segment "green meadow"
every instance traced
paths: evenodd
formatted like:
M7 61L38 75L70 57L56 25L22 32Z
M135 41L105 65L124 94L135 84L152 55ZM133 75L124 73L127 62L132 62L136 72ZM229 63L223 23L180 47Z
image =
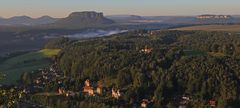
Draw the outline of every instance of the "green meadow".
M14 84L20 79L21 75L25 72L33 72L39 69L44 68L50 65L52 61L51 62L51 57L57 55L60 50L61 49L41 49L43 50L32 52L31 52L16 56L12 57L9 57L5 60L0 62L0 72L3 76L4 77L3 80L0 81L0 84Z

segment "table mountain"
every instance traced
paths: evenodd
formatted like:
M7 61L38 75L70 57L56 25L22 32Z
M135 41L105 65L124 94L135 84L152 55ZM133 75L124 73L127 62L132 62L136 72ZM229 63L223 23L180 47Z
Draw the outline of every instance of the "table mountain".
M104 17L103 14L104 13L99 13L92 11L86 11L84 12L75 12L71 13L68 17L60 19L61 20L56 21L56 23L54 23L54 26L58 27L62 27L79 28L91 27L102 26L112 24L115 22L111 20Z

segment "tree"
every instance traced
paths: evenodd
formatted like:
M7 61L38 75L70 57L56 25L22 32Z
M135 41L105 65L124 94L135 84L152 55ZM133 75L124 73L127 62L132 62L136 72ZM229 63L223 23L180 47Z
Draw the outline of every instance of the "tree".
M2 78L4 78L2 74L0 72L0 81L4 79Z
M212 52L216 52L215 53L219 52L219 47L221 47L217 44L213 44L212 47Z
M164 99L163 94L164 88L161 82L157 87L155 91L154 92L154 101L155 99L154 104L155 108L160 108L162 106L162 102Z
M24 84L29 85L32 83L32 77L30 73L26 72L24 72L22 76L22 80Z
M131 84L132 80L131 73L129 72L125 69L120 71L119 70L117 77L117 82L119 87L124 87L130 84Z
M142 74L144 73L137 72L134 77L133 86L136 87L142 87L144 83L145 79L144 77L146 77Z

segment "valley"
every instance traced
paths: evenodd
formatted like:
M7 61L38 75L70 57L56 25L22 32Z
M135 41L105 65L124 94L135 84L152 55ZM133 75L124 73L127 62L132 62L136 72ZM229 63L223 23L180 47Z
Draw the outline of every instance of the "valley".
M6 74L18 75L17 72L22 72L22 67L25 67L24 73L20 78L15 89L18 95L23 95L20 102L24 107L24 103L31 103L31 105L42 107L57 107L61 108L78 106L83 107L83 106L90 107L90 106L103 108L110 107L140 107L143 103L149 107L171 106L176 107L182 106L189 107L196 107L200 106L204 107L213 106L230 106L234 107L238 106L239 97L238 90L239 81L240 49L240 38L238 34L221 31L194 31L160 30L135 30L109 36L93 38L81 40L73 40L65 38L50 41L45 45L45 49L36 52L32 52L10 58L1 63L1 68L7 70L11 66L17 70L8 70ZM9 83L11 79L4 75L4 79ZM212 88L208 91L206 87ZM34 68L34 73L31 72ZM221 95L226 93L226 96Z

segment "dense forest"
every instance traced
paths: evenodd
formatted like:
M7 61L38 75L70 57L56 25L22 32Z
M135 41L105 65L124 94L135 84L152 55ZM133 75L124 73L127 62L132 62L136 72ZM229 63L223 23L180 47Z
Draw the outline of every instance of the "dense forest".
M55 62L54 66L58 68L57 70L63 74L62 83L56 81L44 85L42 89L36 92L30 94L23 98L42 105L51 107L62 108L86 107L87 108L129 108L135 107L164 108L169 108L184 107L197 108L201 107L236 108L240 106L240 54L240 34L235 33L221 32L191 31L172 31L168 30L158 31L138 30L106 37L88 39L84 40L72 40L65 38L57 39L49 42L45 47L48 48L60 48L61 52L54 58ZM84 85L88 79L91 83L91 86L96 87L100 84L103 89L103 93L93 96L82 93ZM60 96L39 95L39 92L56 92L60 88L67 90L77 92L76 95L70 97ZM38 76L36 74L26 73L22 79L21 84L25 86L33 86L35 80ZM115 89L119 91L118 98L113 95Z

